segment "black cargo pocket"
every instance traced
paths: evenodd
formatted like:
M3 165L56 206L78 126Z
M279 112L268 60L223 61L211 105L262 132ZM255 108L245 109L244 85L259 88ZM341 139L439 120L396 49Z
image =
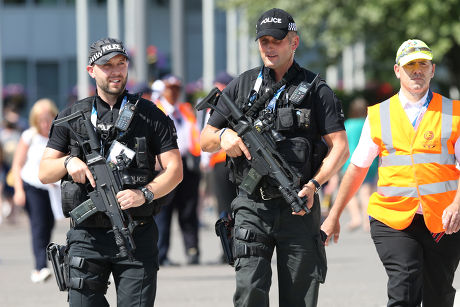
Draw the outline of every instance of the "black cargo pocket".
M315 241L317 252L318 257L318 261L315 269L312 275L312 277L319 281L320 283L324 283L325 281L326 276L327 272L327 261L325 247L322 237L319 233L316 237Z
M310 141L305 138L297 137L296 138L292 138L281 141L277 143L277 150L285 160L296 167L296 169L302 169L305 163L309 161L308 157L310 156L311 150L311 145Z
M281 141L277 143L277 150L286 161L292 166L299 176L306 178L311 174L311 161L312 147L311 143L308 139L301 137L296 137Z
M84 185L79 183L71 182L73 181L61 180L61 195L62 209L65 217L70 217L69 212L71 211L87 199L87 193Z
M281 108L277 110L278 114L277 118L276 116L275 129L278 131L287 131L291 130L294 126L294 116L293 111L295 111L291 108Z

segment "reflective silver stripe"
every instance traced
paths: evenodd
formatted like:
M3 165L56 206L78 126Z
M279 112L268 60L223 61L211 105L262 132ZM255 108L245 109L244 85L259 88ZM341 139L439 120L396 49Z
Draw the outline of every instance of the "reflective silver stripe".
M390 114L390 104L389 99L385 101L380 105L381 119L381 128L382 140L386 147L390 155L381 157L379 163L379 167L396 166L400 166L427 163L437 163L443 165L451 165L455 164L455 156L448 153L447 142L443 141L449 139L452 130L453 110L453 104L451 100L442 96L441 132L441 154L427 153L412 154L413 159L408 155L395 155L395 150L393 146L391 130L387 127L391 127Z
M452 132L453 114L453 105L452 100L442 96L442 119L441 134L441 138L447 139L450 138L451 132ZM447 152L447 148L442 148L444 149L442 150L446 149Z
M381 135L382 141L390 155L394 154L395 150L393 146L393 142L391 129L390 110L390 99L386 100L380 104L380 109L381 131Z
M439 182L435 183L420 185L419 187L420 195L422 196L441 193L451 191L456 191L458 187L458 180L451 180L449 181ZM377 187L377 192L382 195L388 197L418 197L417 187L405 187L383 186Z
M422 185L419 186L420 195L423 196L425 195L436 194L444 192L452 191L456 191L458 187L458 181L456 180L450 180L452 181L447 181L428 184Z
M444 165L451 165L455 164L455 156L450 154L448 154L448 152L447 148L440 154L433 154L427 153L413 154L414 162L415 164L428 163L436 163Z
M377 188L377 192L382 195L388 197L396 196L407 197L418 197L418 195L416 187L404 187L384 186L378 186Z
M455 156L448 153L447 149L440 154L423 153L413 154L412 156L414 160L414 164L431 163L435 163L443 165L451 165L455 164ZM381 162L380 167L392 166L398 166L411 165L412 163L411 156L407 155L390 155L381 157Z
M441 154L429 153L420 153L409 155L396 155L393 143L391 128L390 101L389 99L380 104L381 135L382 141L389 153L387 156L380 157L379 167L394 166L409 166L414 164L435 163L443 165L455 165L455 158L454 154L448 154L447 141L450 137L452 131L453 115L453 104L451 100L442 96L441 131ZM458 180L447 181L427 184L419 186L420 196L437 194L449 191L456 191L458 187ZM388 197L419 197L418 192L416 187L379 186L376 191L382 195Z
M394 166L401 166L410 165L412 164L411 157L407 155L401 155L397 156L393 154L394 155L384 156L381 157L379 166L381 167Z

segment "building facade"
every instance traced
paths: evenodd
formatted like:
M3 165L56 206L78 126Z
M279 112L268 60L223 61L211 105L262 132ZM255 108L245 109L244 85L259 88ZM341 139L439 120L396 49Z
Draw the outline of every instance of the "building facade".
M3 85L20 84L24 87L28 102L27 111L32 103L40 98L48 97L54 100L60 108L67 105L69 97L76 94L77 73L76 12L75 0L0 0L0 54ZM171 71L171 20L169 0L145 0L146 16L146 27L145 31L148 72L148 80L136 80L138 81L149 82ZM184 81L191 82L201 78L203 65L202 26L202 0L183 0L184 20ZM88 40L91 42L108 35L108 22L107 0L88 0ZM216 8L215 13L215 72L226 69L226 20L224 12ZM120 38L125 41L123 5L136 5L136 0L119 0L121 14L118 18L120 25ZM85 69L81 66L78 70Z

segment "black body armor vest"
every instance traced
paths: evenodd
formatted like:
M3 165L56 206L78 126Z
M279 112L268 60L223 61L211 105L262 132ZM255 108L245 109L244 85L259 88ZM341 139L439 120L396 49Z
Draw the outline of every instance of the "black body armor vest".
M128 129L125 133L121 134L116 131L105 136L106 141L109 145L116 140L131 149L136 153L129 166L121 172L122 185L122 189L137 188L146 185L156 176L155 167L155 158L152 154L148 152L147 142L145 136L145 128L142 120L139 120L139 115L136 111ZM81 184L73 182L72 178L67 174L62 180L61 184L62 198L62 204L64 215L69 218L69 212L89 198L88 194L92 189L91 184ZM71 114L82 111L88 120L91 116L92 107L95 102L95 97L89 97L75 103L71 108ZM128 209L132 217L145 217L154 215L158 208L155 208L155 202L149 204L145 204L139 207ZM77 157L83 161L87 162L79 143L71 136L69 150L71 155ZM89 139L82 119L71 123L73 130L85 140ZM128 102L134 104L138 97L127 93ZM100 138L102 133L97 133Z
M273 135L276 142L276 149L298 174L301 179L301 186L309 181L318 170L328 150L327 145L322 141L313 115L314 101L316 98L316 90L319 85L325 81L320 80L317 86L312 87L310 92L299 102L294 104L291 100L286 101L286 95L281 95L277 101L274 116L271 115L272 119ZM242 110L246 110L246 115L252 115L254 123L263 118L264 108L273 95L269 96L268 100L255 112L248 106L250 94L261 67L243 73L240 77L238 91L237 103ZM230 180L236 184L239 185L246 176L250 168L250 162L246 160L244 156L234 158L227 158L227 162L232 171L230 175ZM296 72L289 72L293 75L287 81L285 90L282 92L291 94L303 80L310 84L314 79L316 75L312 72L302 68L295 63ZM265 187L275 186L268 177L262 179L259 185Z

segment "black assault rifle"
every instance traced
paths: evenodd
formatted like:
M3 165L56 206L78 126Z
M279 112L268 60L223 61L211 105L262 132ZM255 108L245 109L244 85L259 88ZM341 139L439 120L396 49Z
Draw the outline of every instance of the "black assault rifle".
M116 195L121 189L122 182L117 165L111 162L107 162L105 158L100 154L101 145L93 126L89 119L87 119L82 111L78 111L70 115L54 121L55 126L63 126L70 130L82 149L86 159L88 167L95 181L96 185L93 191L88 193L91 198L76 208L84 208L84 210L78 210L74 209L70 214L76 225L84 221L84 220L98 211L105 213L111 222L116 244L119 249L119 253L115 256L123 258L127 257L132 260L132 254L136 248L132 234L136 225L131 216L127 211L122 211L118 203ZM85 140L74 131L69 123L76 120L82 120L89 140Z
M298 195L300 182L299 176L276 150L275 141L269 129L261 129L260 127L252 125L247 116L237 107L233 101L218 89L214 88L196 107L197 110L203 110L209 108L217 112L227 120L230 126L241 138L251 154L251 160L249 161L251 168L239 187L249 194L252 194L257 185L264 175L274 179L280 192L293 211L297 213L303 210L307 213L311 213L306 205L307 201L307 197L300 198ZM230 112L224 115L216 106L219 97Z

